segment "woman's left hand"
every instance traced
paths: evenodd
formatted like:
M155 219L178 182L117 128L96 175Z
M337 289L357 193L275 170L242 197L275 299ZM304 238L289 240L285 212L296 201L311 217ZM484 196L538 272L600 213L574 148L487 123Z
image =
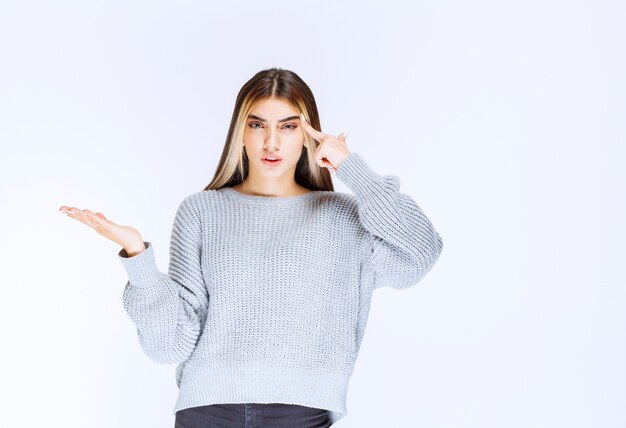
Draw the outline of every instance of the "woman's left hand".
M309 124L301 112L301 123L303 128L312 138L320 143L317 148L314 155L314 160L319 166L328 168L330 172L335 172L341 162L351 154L346 144L345 139L347 134L345 131L337 137L330 134L326 134L316 130Z

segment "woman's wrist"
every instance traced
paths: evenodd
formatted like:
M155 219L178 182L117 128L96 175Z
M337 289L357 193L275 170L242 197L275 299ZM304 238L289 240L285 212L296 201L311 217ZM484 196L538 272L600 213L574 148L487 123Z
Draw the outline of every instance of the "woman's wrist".
M141 241L141 243L134 243L130 245L124 246L123 247L128 257L132 257L135 256L145 250L146 248L144 241Z

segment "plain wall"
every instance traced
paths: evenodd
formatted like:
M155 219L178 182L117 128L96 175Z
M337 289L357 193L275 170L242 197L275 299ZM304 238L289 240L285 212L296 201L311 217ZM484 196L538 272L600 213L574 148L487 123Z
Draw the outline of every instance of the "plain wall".
M118 245L57 211L62 204L100 211L117 223L132 225L154 244L158 265L165 272L172 223L177 206L186 195L203 189L213 176L223 146L237 91L258 70L275 66L295 71L310 85L317 99L324 133L348 132L348 149L359 152L377 173L398 175L402 191L412 195L442 235L445 249L436 265L418 285L406 290L376 290L367 329L347 395L348 414L337 427L511 428L620 427L626 426L625 313L626 200L626 13L624 1L415 1L267 2L56 1L0 1L0 261L0 426L127 427L174 427L175 366L154 363L141 351L134 326L122 308L122 291L128 277L117 259ZM349 191L335 176L336 191Z

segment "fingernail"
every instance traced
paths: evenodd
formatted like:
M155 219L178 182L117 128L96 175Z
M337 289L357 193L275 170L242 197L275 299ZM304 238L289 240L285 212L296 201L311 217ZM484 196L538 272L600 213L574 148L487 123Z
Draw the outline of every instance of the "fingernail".
M347 130L344 134L344 140L347 136L348 134Z

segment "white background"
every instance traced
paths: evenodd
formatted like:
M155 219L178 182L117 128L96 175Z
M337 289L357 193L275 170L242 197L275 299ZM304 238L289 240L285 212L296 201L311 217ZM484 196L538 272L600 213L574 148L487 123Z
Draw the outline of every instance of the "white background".
M171 227L176 208L184 196L203 189L213 177L239 88L258 71L275 66L295 71L311 86L317 100L324 132L349 131L347 144L381 174L397 174L402 190L414 197L443 237L445 247L437 264L419 284L407 290L376 290L366 333L350 385L347 416L336 426L457 428L624 427L626 423L625 243L626 179L626 5L617 1L356 1L170 2L168 1L0 1L0 204L2 282L0 288L0 426L174 427L175 366L153 363L140 349L134 325L123 310L121 297L127 276L117 258L118 246L77 221L57 212L61 204L101 211L116 222L135 226L154 246L159 268L166 271ZM349 191L335 176L336 191Z

